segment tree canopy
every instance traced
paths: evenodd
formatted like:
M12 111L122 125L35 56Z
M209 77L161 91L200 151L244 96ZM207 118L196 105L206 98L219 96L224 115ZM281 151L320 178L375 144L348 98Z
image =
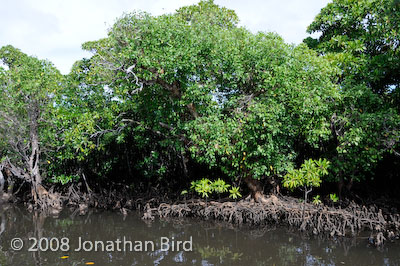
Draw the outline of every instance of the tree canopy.
M400 2L395 0L377 0L369 1L335 0L322 9L314 21L308 28L309 33L317 32L321 34L318 39L306 38L305 43L338 66L341 70L338 76L341 89L342 100L338 106L332 119L333 134L336 150L333 154L335 177L340 178L359 180L371 175L378 163L390 153L398 156L400 119L399 114L400 108L398 95L400 90L399 81L400 54L399 43Z
M14 47L6 46L0 49L0 59L8 67L0 69L0 151L2 166L13 170L12 174L35 183L50 182L64 184L86 176L95 183L120 182L134 189L144 190L161 185L172 189L183 188L196 178L227 179L236 187L245 181L255 200L262 200L263 184L268 181L277 188L287 173L304 173L295 169L313 162L329 162L329 180L350 183L371 178L378 164L399 154L400 123L399 108L399 1L389 0L355 1L349 0L335 0L322 10L307 30L321 34L318 39L307 38L301 45L288 45L278 34L262 32L254 33L238 25L239 19L234 11L218 6L212 1L201 1L196 5L180 8L175 13L156 16L140 11L123 14L109 30L107 37L85 43L81 46L93 55L76 62L68 75L62 76L51 63L24 54Z
M0 82L0 135L3 137L0 143L1 159L2 168L6 167L14 176L32 184L35 190L42 182L42 174L40 170L44 161L42 157L46 158L47 148L55 148L51 146L52 138L56 132L53 127L54 117L54 98L61 86L62 77L56 68L52 64L47 61L39 60L34 57L28 56L12 46L5 46L0 49L0 59L8 69L1 69Z
M110 30L107 38L84 44L84 48L94 53L88 74L98 85L107 87L120 119L118 127L128 126L136 134L144 131L153 134L153 138L137 139L139 145L153 145L154 138L160 138L159 147L155 147L148 156L166 153L165 147L174 147L167 156L182 157L183 165L189 156L212 169L218 169L233 180L244 178L262 179L274 175L280 175L293 166L301 144L317 148L330 136L330 113L339 96L335 82L337 69L303 44L297 47L285 44L281 37L268 33L254 34L243 28L237 26L237 18L233 11L218 7L211 1L206 1L194 6L182 8L174 14L155 17L145 13L126 14L118 20Z

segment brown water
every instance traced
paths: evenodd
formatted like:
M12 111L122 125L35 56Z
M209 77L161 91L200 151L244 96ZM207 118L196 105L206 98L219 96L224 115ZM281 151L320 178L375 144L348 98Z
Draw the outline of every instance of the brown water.
M400 265L400 241L388 243L380 250L369 246L366 238L360 238L341 240L326 240L319 238L309 238L293 230L282 228L265 228L257 230L229 228L214 222L201 222L187 219L179 221L161 221L157 220L152 223L147 223L141 220L138 214L132 213L125 217L119 213L93 210L83 216L65 210L56 218L27 213L24 208L12 206L0 206L0 265L244 265L248 266L253 265ZM24 245L20 251L13 250L11 246L13 238L22 238ZM75 251L79 248L79 241L86 241L86 250ZM190 241L178 245L178 241ZM35 239L40 239L35 247ZM28 251L31 247L38 250ZM165 244L168 238L170 246ZM96 245L99 251L93 250ZM148 251L144 251L147 244ZM19 248L18 243L13 242Z

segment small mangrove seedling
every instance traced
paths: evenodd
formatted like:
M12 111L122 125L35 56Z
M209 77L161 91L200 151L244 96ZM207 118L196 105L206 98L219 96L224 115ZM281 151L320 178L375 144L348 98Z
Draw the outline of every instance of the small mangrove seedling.
M325 159L321 159L317 160L309 159L302 164L300 169L295 169L289 170L287 174L283 177L283 186L291 190L298 188L304 191L304 201L306 204L307 200L308 194L312 191L313 187L319 187L322 181L321 177L328 174L328 169L330 162Z
M195 189L197 185L200 181L201 180L197 180L195 181L191 181L191 183L190 190L196 191L195 190Z
M320 195L317 195L313 197L313 199L312 203L315 205L320 205L322 202L320 198Z
M227 192L228 192L230 185L228 184L223 180L219 178L211 183L213 191L217 193L220 199L220 194Z
M201 197L206 199L206 204L207 202L207 200L210 194L213 192L212 183L209 179L205 178L203 178L203 179L195 181L192 182L192 184L191 188L193 188L195 192L199 194Z
M334 193L331 193L329 196L330 200L334 203L337 203L339 200L338 196Z
M229 198L236 199L242 196L239 191L239 188L226 183L225 181L219 178L215 181L211 181L206 178L202 178L204 179L193 181L192 180L191 185L190 190L194 191L203 198L205 198L207 203L207 201L208 197L214 192L218 194L219 197L221 193L222 194L228 192L230 193ZM185 190L180 193L182 196L185 191L185 195L188 192Z
M229 194L229 198L231 198L235 200L240 197L242 197L241 193L239 191L239 187L233 186L232 187L229 191L230 195Z

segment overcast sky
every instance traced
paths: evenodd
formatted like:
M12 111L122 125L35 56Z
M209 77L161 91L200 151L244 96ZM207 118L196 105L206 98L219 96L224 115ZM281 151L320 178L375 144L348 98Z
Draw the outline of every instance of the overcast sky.
M153 15L159 15L165 13L171 13L179 7L197 3L199 0L63 0L0 0L0 46L10 44L30 55L34 55L41 59L47 59L54 63L63 74L67 74L75 61L91 55L81 50L81 43L98 39L106 36L107 30L122 13L137 10L147 11ZM240 25L244 26L253 32L262 31L274 31L281 35L287 42L299 44L306 36L306 27L311 23L322 7L326 6L329 0L214 0L217 4L235 10L241 20Z

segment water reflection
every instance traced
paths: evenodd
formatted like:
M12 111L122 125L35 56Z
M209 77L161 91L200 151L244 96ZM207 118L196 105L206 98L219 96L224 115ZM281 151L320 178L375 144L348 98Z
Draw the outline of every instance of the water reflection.
M366 239L361 238L347 239L343 241L326 240L322 238L310 238L300 234L294 230L289 230L281 228L263 228L256 230L234 228L214 222L202 222L191 220L167 220L148 223L141 220L139 215L131 214L124 216L118 213L92 210L82 217L76 212L65 210L57 218L45 216L39 213L27 213L24 208L4 205L0 207L0 265L92 265L131 265L293 265L400 265L400 243L389 243L381 250L368 246ZM125 238L130 241L154 241L155 249L141 252L127 251L86 251L75 252L79 237L87 241L113 241ZM33 242L28 238L62 239L69 238L70 252L56 251L27 251ZM176 241L183 241L193 237L193 251L180 251L161 250L160 237L167 237ZM10 246L11 240L17 236L23 239L25 245L21 251L13 251Z

